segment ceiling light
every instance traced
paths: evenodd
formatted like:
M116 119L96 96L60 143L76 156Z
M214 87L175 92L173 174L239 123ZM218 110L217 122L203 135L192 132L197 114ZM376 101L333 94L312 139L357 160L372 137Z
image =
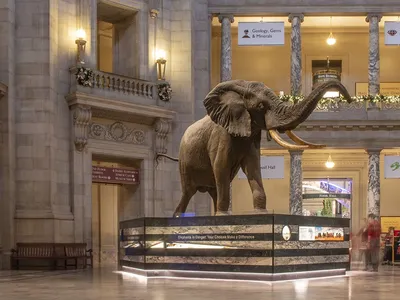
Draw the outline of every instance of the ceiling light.
M329 46L331 46L335 44L336 44L336 40L333 35L332 30L332 17L330 17L330 33L326 41Z
M331 155L329 155L328 159L325 163L326 168L331 169L335 166L335 164L332 160Z
M326 41L328 45L332 46L332 45L336 44L336 40L333 35L332 33L332 31Z

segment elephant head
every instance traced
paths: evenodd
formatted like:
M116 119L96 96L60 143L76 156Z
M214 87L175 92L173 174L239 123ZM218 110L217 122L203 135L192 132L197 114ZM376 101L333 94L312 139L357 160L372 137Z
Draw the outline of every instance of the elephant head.
M345 97L348 102L352 101L350 95L346 89L339 81L335 80L325 82L316 87L304 100L294 104L279 99L273 91L262 83L242 80L233 80L220 83L205 97L204 104L208 114L213 121L226 129L231 135L241 137L250 137L254 132L254 128L267 130L270 136L280 145L288 149L296 149L319 148L324 147L324 145L312 144L305 141L294 134L292 130L307 119L316 107L319 101L328 90L335 88ZM287 134L289 138L297 144L295 145L288 143L279 136L278 132Z

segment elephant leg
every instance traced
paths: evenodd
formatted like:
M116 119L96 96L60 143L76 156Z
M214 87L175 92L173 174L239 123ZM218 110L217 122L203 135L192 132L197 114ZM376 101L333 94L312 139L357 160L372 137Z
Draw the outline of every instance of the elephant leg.
M262 182L260 160L260 150L253 146L248 156L245 157L241 164L241 168L246 175L252 192L253 200L253 205L254 209L258 211L262 211L266 212L266 196Z
M214 209L214 214L216 214L217 210L217 193L216 189L209 189L208 192L211 197L212 197Z
M216 186L217 186L216 190L217 194L217 206L216 215L224 215L228 214L230 194L230 174L228 170L230 170L230 168L225 164L219 164L219 166L226 166L224 167L218 167L214 169L216 181Z
M187 188L183 189L181 198L180 202L176 208L173 216L175 217L179 217L183 212L184 214L186 210L189 202L190 200L196 192L196 189L194 188Z

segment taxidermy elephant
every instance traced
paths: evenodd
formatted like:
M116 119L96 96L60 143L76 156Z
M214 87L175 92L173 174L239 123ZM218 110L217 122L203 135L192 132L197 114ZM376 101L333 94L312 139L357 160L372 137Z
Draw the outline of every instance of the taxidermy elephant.
M182 196L180 202L175 211L174 216L178 216L185 211L190 200L196 192L208 192L213 200L215 211L217 215L227 214L230 200L230 184L241 167L246 175L252 192L253 206L256 211L266 212L266 196L263 186L260 165L260 153L261 131L267 130L268 141L271 137L280 145L288 149L299 149L321 148L325 145L311 144L298 137L291 131L307 119L327 90L335 88L350 102L351 98L345 87L338 80L323 83L314 89L308 97L295 104L280 100L273 91L262 83L242 80L233 80L218 84L205 98L204 103L208 115L188 127L181 140L179 155L179 160L163 154L157 154L157 159L162 156L179 162L182 191ZM289 144L280 137L278 132L285 133L296 144Z

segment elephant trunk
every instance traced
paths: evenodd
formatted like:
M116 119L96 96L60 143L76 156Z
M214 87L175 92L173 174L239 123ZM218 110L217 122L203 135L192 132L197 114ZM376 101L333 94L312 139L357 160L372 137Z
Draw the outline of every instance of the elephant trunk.
M295 104L290 104L283 101L276 101L271 111L266 117L267 129L276 129L280 132L284 132L295 128L307 119L316 107L323 96L330 88L337 88L349 103L352 101L351 97L345 87L337 80L332 80L321 84L312 91L306 99Z

